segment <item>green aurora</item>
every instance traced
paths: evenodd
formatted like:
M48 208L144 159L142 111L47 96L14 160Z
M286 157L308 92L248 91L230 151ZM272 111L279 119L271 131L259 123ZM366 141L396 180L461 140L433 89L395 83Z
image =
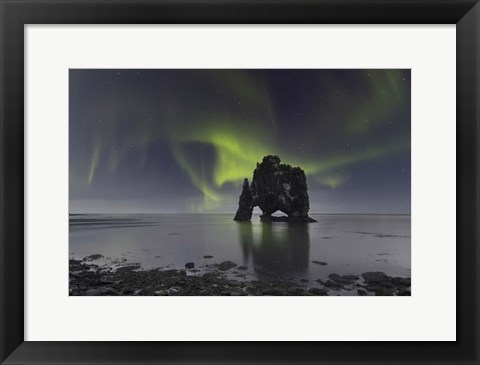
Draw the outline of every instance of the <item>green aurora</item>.
M409 169L410 157L410 70L277 70L211 70L71 70L70 79L70 192L74 199L86 198L90 190L98 191L114 184L122 185L121 176L127 171L135 171L129 177L130 185L134 179L150 179L142 171L151 170L155 160L160 171L164 160L173 160L163 165L176 166L179 171L171 171L185 191L189 184L202 198L185 201L184 210L194 212L223 211L226 202L236 201L244 177L250 178L256 165L267 154L278 154L284 162L304 169L311 189L337 190L345 186L355 187L356 171L364 165L375 174L375 164L402 157L401 164ZM145 193L159 196L153 188ZM150 187L156 181L148 181Z

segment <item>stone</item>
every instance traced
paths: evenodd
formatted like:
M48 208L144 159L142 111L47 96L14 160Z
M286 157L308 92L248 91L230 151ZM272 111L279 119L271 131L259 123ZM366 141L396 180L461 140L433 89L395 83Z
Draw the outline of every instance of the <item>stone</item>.
M411 278L395 277L391 277L382 272L368 272L361 274L366 284L367 284L366 289L369 291L373 292L378 296L394 295L395 291L397 291L397 295L411 295L409 289L411 285Z
M384 284L388 282L389 281L389 277L383 272L367 272L362 274L362 276L367 284Z
M319 296L328 296L328 292L326 290L314 287L313 287L308 290L308 292L309 294Z
M87 296L100 296L101 294L101 290L97 289L90 289L85 292L86 297Z
M130 287L127 287L123 289L122 292L125 296L126 293L126 295L133 294L135 291L136 290Z
M394 296L393 291L386 288L380 288L379 290L375 291L375 296Z
M410 287L411 285L411 279L409 278L397 277L393 277L392 279L391 277L391 282L395 285L401 287Z
M354 283L356 281L360 279L360 277L356 275L350 275L352 274L342 276L335 273L331 274L328 275L329 279L336 283L340 284L341 285L350 285Z
M284 293L281 289L274 288L270 288L272 289L267 289L262 292L262 295L269 296L281 296L285 295L285 291Z
M112 288L108 287L102 287L100 288L94 289L90 289L85 292L85 295L88 296L117 296L121 294Z
M112 288L104 288L100 289L102 291L102 295L120 295L120 293L114 289Z
M113 281L109 278L103 277L99 279L99 284L104 285L114 284L113 283Z
M288 296L289 295L293 295L297 296L304 295L304 290L302 288L296 287L291 287L287 289Z
M193 262L189 262L185 264L185 267L188 269L192 269L196 266L195 265Z
M261 163L257 163L257 166L253 173L253 177L250 187L247 178L245 178L241 194L239 200L239 206L234 219L238 221L250 221L254 207L258 206L262 210L261 221L309 222L314 222L316 221L308 216L309 206L309 198L307 190L307 185L305 173L300 167L293 167L287 164L281 164L279 156L269 155L264 157ZM278 211L283 212L287 216L279 217L275 217L271 215Z
M397 292L397 296L410 296L411 294L410 290L409 290L405 288L400 288Z
M116 269L116 272L119 273L125 273L134 271L139 269L142 267L139 265L130 265L128 266L120 267Z
M230 261L225 261L221 263L220 263L217 268L222 271L227 271L231 269L232 268L237 266L234 262Z
M241 291L234 291L236 292L232 292L231 291L230 296L245 296L249 295L245 292Z
M85 261L90 261L97 260L104 257L102 256L104 255L98 254L92 254L94 255L90 255L84 258Z
M326 287L337 290L344 289L343 285L339 283L332 280L328 280L326 281L322 284Z

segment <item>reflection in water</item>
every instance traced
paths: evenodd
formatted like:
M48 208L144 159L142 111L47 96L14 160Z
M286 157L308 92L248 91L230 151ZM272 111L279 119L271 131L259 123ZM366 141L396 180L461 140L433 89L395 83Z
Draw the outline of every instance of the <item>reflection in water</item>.
M292 274L307 271L309 263L310 240L308 224L279 224L264 222L257 224L253 224L250 222L237 222L244 262L247 266L251 258L255 268L261 268L262 272L266 271L278 274Z
M382 271L391 276L410 276L411 251L410 246L411 227L410 216L375 215L312 215L319 223L300 226L280 222L268 223L259 221L258 216L250 223L234 222L230 214L154 215L138 214L112 215L90 215L70 216L69 243L71 257L80 260L89 255L100 254L113 260L140 263L145 270L163 267L182 270L187 262L194 262L198 267L209 264L218 264L227 260L250 268L242 272L250 276L256 266L273 269L287 278L291 277L326 280L331 272L342 275L363 273L369 271ZM327 262L326 266L312 263L312 261ZM262 274L256 270L257 277ZM214 257L206 259L206 255Z

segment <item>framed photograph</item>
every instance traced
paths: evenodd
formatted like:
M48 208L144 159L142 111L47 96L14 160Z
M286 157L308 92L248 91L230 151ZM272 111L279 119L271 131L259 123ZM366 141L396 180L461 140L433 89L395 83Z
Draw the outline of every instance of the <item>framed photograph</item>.
M479 285L478 206L479 67L480 5L475 1L238 2L30 1L2 1L1 92L1 363L278 363L479 363L478 289Z

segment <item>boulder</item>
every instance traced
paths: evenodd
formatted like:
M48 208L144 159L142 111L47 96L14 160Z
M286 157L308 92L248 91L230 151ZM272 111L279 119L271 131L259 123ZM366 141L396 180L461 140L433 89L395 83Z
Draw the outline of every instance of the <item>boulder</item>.
M222 271L227 271L237 266L238 265L231 261L224 261L218 265L217 268Z

